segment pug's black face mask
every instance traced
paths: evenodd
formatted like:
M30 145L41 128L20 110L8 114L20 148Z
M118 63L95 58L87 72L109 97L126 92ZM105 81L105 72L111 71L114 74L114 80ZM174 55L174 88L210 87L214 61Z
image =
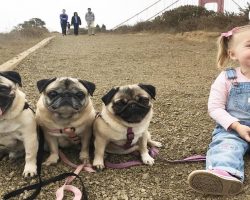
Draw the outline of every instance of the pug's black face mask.
M144 98L144 99L138 102L133 100L126 102L124 100L120 100L114 103L113 105L113 109L116 115L117 115L123 119L125 121L129 123L137 123L141 122L148 113L150 111L149 100L146 98Z
M11 92L11 88L3 85L0 85L0 116L4 114L10 107L12 104L14 100L15 96L14 94L10 94Z
M85 95L84 93L80 91L76 93L68 92L59 93L55 91L52 91L48 93L48 98L49 96L50 101L48 106L52 109L55 110L60 108L61 107L66 106L71 107L75 110L78 111L82 108L83 104L82 102L85 97Z

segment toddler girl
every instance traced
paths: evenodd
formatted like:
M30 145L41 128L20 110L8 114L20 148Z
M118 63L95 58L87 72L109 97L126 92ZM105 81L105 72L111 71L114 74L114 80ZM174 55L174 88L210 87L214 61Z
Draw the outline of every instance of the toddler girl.
M219 67L223 68L229 59L238 61L240 67L234 68L229 68L221 72L215 81L212 85L208 102L208 111L210 116L215 120L217 124L212 134L212 141L209 147L206 158L206 170L196 170L191 173L188 178L189 185L196 191L204 194L221 195L234 195L238 193L242 190L244 177L244 162L243 157L249 147L250 137L250 27L248 24L247 26L237 27L226 33L222 33L218 42L218 51L217 62Z

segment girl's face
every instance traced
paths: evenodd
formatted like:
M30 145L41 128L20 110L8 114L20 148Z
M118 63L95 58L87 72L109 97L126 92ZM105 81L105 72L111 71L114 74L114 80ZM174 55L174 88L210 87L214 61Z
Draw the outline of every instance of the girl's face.
M229 51L230 58L234 60L237 60L240 64L240 66L245 67L249 67L250 69L250 28L249 30L245 30L241 32L237 33L233 36L233 39L231 47Z

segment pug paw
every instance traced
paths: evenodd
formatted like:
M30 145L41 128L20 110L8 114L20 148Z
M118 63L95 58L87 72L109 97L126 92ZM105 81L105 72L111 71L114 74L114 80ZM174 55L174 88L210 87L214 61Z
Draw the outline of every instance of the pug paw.
M159 147L159 148L163 146L161 142L158 142L154 141L154 145L155 147Z
M102 161L98 161L94 160L93 165L93 166L96 170L96 171L100 172L101 171L105 168L104 163Z
M141 155L143 163L151 166L154 164L154 159L147 153L142 155Z
M93 167L95 168L97 172L100 172L104 170L105 166L103 165L98 165Z
M56 164L58 162L59 158L59 156L57 155L52 154L52 156L51 154L43 164L44 165L48 166L51 165Z
M37 166L34 164L26 164L23 172L23 176L26 178L27 177L32 177L36 175L37 175Z
M150 141L149 144L151 147L158 147L159 148L163 146L161 142L154 141Z
M83 164L89 164L90 163L88 154L84 153L81 152L80 155L79 159L81 160Z
M81 158L80 156L80 160L81 160L83 164L89 164L90 163L89 158Z

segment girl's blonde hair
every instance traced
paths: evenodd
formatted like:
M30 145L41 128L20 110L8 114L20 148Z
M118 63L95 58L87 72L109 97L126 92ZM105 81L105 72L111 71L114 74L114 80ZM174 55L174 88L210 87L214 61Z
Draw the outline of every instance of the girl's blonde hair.
M217 65L219 69L224 68L224 67L228 62L229 58L228 51L228 47L229 39L227 37L221 36L220 36L217 42L218 47L217 60Z
M217 42L218 46L217 60L217 67L221 69L225 67L225 66L228 62L230 57L228 51L231 45L233 36L234 35L238 33L246 30L250 30L250 25L247 25L243 26L234 28L231 30L225 33L222 33Z

